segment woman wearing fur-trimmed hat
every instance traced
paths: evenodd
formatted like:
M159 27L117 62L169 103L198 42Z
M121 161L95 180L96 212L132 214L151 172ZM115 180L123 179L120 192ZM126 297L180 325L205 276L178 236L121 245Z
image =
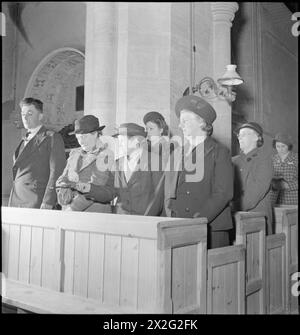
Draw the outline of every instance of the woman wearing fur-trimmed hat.
M237 136L239 141L241 153L233 158L234 170L234 190L233 211L250 211L261 212L265 214L267 225L266 229L268 234L272 234L272 224L271 189L271 183L273 175L272 159L260 150L263 144L263 129L257 122L249 122L240 126L237 130Z
M100 126L98 118L92 115L85 115L80 119L75 121L74 132L69 134L75 134L80 147L71 150L66 166L62 174L58 179L56 183L56 187L59 204L62 206L62 210L75 211L86 211L107 213L111 212L110 200L102 199L95 200L94 193L97 188L111 182L112 176L109 170L109 166L113 164L113 151L109 156L109 151L101 140L102 131L105 126ZM113 197L113 190L111 190L110 197Z
M272 183L272 203L275 205L298 205L298 154L292 151L293 146L293 142L291 136L287 134L277 133L273 141L273 145L276 150L276 154L273 155L272 159L274 171L274 177Z

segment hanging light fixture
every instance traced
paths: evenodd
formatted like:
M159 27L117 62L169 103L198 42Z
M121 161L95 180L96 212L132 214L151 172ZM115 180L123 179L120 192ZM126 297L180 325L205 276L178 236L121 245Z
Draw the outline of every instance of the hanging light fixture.
M199 83L192 87L192 94L198 92L200 96L206 99L215 99L217 98L224 99L230 103L234 102L236 97L236 93L232 89L233 86L237 86L243 83L244 81L236 71L236 65L231 64L226 66L226 71L222 77L217 80L217 84L211 77L205 77L201 79ZM187 88L183 95L191 94L189 88Z

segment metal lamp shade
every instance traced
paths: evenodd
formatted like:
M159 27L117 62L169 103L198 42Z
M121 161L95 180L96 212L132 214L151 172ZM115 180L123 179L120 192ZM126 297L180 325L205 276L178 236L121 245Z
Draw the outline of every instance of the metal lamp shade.
M234 65L231 64L226 66L226 71L224 75L219 79L217 80L219 84L227 86L234 86L242 84L244 82L243 80L236 71L236 67L238 66Z

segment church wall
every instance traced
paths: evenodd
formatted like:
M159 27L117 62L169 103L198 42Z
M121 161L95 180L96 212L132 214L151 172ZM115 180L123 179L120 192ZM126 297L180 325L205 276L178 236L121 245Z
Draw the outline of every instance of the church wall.
M30 2L26 3L21 15L24 27L31 45L28 44L16 29L9 17L8 12L7 3L2 3L2 10L5 14L7 23L6 36L2 39L3 43L3 74L2 105L3 109L2 118L2 193L5 199L8 195L11 188L12 180L11 173L13 153L22 136L22 131L16 128L13 122L14 116L12 111L20 112L18 105L19 101L24 95L26 87L32 73L44 57L51 52L56 49L64 47L72 47L84 52L85 44L85 3L63 2ZM15 93L14 86L16 87Z
M272 153L271 140L275 133L280 131L287 132L293 136L295 144L295 150L298 150L298 62L298 39L292 35L291 29L294 22L291 18L292 13L281 3L240 3L240 8L236 15L232 31L232 61L237 63L239 73L245 81L237 90L237 99L233 106L233 129L239 123L246 121L255 121L261 124L265 131L265 148L268 153ZM236 153L238 148L236 140L233 136L233 153Z
M212 76L212 16L210 7L210 3L195 3L194 12L194 24L192 28L190 26L190 3L172 3L172 15L171 30L172 34L171 41L171 103L170 124L175 134L179 132L178 127L178 121L175 115L174 110L176 102L190 84L191 78L190 68L191 66L191 49L190 40L191 28L194 32L195 58L195 66L193 70L194 81L193 85L197 84L204 76Z

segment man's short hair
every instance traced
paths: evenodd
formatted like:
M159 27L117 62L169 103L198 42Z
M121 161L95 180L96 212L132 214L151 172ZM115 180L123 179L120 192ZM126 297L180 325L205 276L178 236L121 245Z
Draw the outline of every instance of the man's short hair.
M20 106L21 107L25 105L32 105L41 113L43 113L43 102L41 100L30 97L26 97L21 100L19 104Z

